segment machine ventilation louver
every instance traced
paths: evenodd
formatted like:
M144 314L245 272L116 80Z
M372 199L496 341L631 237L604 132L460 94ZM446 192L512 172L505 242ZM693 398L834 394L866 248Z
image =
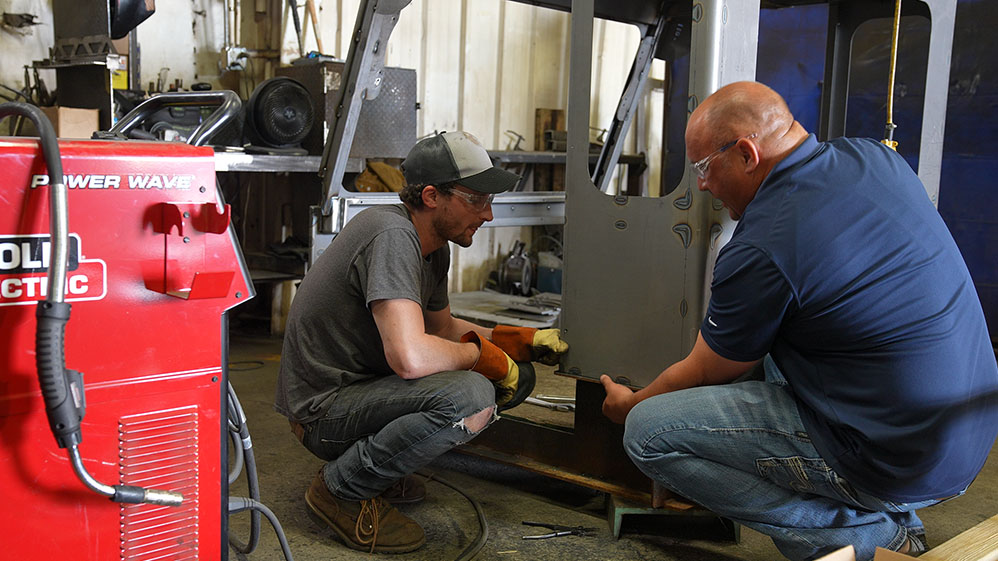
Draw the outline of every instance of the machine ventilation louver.
M195 406L178 409L145 413L122 418L119 422L119 471L122 483L130 485L158 486L179 490L186 499L181 507L171 507L143 504L121 504L121 561L150 561L155 559L194 560L199 559L198 418Z

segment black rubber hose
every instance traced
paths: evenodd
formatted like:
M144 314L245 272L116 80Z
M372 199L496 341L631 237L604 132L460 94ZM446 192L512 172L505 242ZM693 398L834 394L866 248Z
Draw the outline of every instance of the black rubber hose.
M78 445L82 439L80 428L84 407L81 381L78 373L66 370L64 355L64 330L70 316L70 305L62 302L62 290L52 290L52 278L65 278L65 264L53 260L50 265L50 288L47 299L38 303L36 310L37 323L36 336L36 366L50 426L60 448ZM64 190L56 187L63 185L63 171L56 133L50 121L40 109L33 105L19 102L0 103L0 120L11 115L26 117L33 122L40 135L39 139L49 175L50 211L53 215L52 246L65 247L68 234L63 228L58 231L55 227L63 223L55 218L56 209L65 209ZM72 392L71 385L75 381L79 386L76 392ZM54 270L62 266L60 275Z
M238 429L240 444L243 451L250 500L259 502L260 496L259 483L254 453L244 411L230 382L228 386L228 394L230 409L230 419L235 413L235 422ZM251 512L250 536L247 543L243 544L231 534L227 537L229 542L236 551L245 554L252 553L258 545L260 534L260 511L254 508Z
M435 475L421 472L417 472L417 474L427 479L436 481L450 488L465 497L473 507L476 513L480 527L480 532L474 541L466 547L458 556L454 561L468 561L474 558L484 546L489 536L489 527L482 507L475 499L453 484Z
M273 512L265 505L257 500L241 497L229 497L228 502L228 513L230 514L241 512L248 509L252 509L253 514L260 512L264 514L273 527L278 538L286 561L294 561L290 550L284 531Z
M8 116L17 115L29 118L34 124L39 133L40 140L50 179L50 184L63 182L63 172L56 134L54 128L49 120L42 111L35 106L27 103L17 102L0 103L0 120Z

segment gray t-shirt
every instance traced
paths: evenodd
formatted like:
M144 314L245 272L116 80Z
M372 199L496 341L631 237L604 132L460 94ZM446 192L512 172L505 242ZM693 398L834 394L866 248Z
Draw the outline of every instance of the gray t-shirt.
M438 311L448 307L447 282L450 254L447 244L422 259L418 236L404 205L372 207L360 213L345 226L305 276L292 303L286 327L275 404L277 411L300 423L306 423L321 417L342 386L373 377L396 375L387 363L381 338L369 306L374 300L407 299L419 303L424 311Z

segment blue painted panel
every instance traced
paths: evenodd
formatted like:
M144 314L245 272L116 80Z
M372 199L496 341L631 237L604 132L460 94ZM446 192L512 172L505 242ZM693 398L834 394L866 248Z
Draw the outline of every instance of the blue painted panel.
M989 156L948 154L943 158L938 206L940 212L948 222L964 221L986 223L998 228L998 157L998 153L993 153ZM998 254L994 254L992 259L998 267Z
M757 80L770 86L784 97L797 120L809 131L817 131L819 123L821 88L823 78L828 10L827 4L760 10L759 44L757 58Z

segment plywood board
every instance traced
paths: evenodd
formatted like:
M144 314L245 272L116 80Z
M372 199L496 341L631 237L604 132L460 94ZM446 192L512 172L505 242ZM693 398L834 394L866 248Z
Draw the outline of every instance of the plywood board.
M998 514L969 529L944 543L937 546L922 554L919 559L930 561L998 561Z
M422 43L423 49L421 56L424 79L420 83L421 99L421 110L418 115L418 128L424 135L437 131L451 131L457 129L458 115L458 99L460 99L460 51L462 47L462 39L459 31L461 27L461 16L460 3L450 0L428 0L424 2Z
M464 0L465 10L463 43L461 47L464 54L463 95L461 102L459 120L459 128L472 133L486 145L491 145L496 135L495 108L497 103L498 90L497 86L500 82L499 62L499 40L501 9L501 0Z

